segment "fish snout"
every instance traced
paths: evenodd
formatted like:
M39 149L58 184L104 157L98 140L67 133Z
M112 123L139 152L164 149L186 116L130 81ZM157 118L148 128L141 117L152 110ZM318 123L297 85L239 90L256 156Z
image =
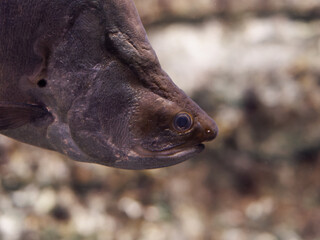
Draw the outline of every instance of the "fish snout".
M219 133L218 127L216 123L213 119L209 118L208 118L201 122L199 122L199 123L201 131L198 133L201 135L200 137L203 142L211 141L215 139L218 135L218 131Z

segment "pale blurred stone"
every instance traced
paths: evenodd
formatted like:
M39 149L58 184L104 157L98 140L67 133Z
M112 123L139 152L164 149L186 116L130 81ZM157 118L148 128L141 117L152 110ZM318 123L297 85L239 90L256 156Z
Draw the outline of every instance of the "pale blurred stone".
M98 212L102 212L106 209L107 205L107 203L108 199L107 199L105 194L98 192L100 193L93 193L89 195L88 194L88 198L87 203L88 201L88 207L92 210Z
M118 230L115 235L116 235L115 239L128 240L134 240L136 239L134 235L136 229L130 228L131 229L125 228L121 228L123 229Z
M135 219L142 217L143 213L143 209L140 203L137 201L131 198L127 197L122 197L124 198L121 198L118 205L119 209L125 212L130 218Z
M262 233L260 234L259 234L253 239L258 240L277 240L278 238L272 234L268 233Z
M178 205L177 204L175 211L178 218L179 216L179 220L181 223L182 229L188 238L193 239L200 239L204 237L205 224L202 217L200 212L198 211L196 207L191 205L187 205L182 202Z
M42 214L47 214L53 209L56 204L57 199L56 198L56 193L53 189L49 188L47 188L42 190L34 203L34 208L37 213Z
M215 121L219 124L219 131L220 131L226 134L231 131L234 130L234 127L239 125L243 119L243 112L238 109L227 107L221 107L218 111L215 117Z
M157 240L167 240L168 238L168 233L165 228L164 230L163 227L163 226L158 224L144 223L146 224L143 224L141 232L141 240L150 240L148 239Z
M5 194L1 194L0 197L0 210L1 212L5 212L6 210L14 208L13 207L13 203L11 198L9 198L11 197Z
M48 184L52 182L61 182L66 181L69 179L70 175L69 169L66 163L67 159L64 160L61 156L55 153L47 152L40 157L43 159L39 159L38 163L39 165L38 170L36 176L38 182L42 184Z
M233 227L237 227L242 224L244 223L245 219L244 220L244 215L241 211L237 210L229 210L223 212L217 216L213 216L213 219L216 220L217 219L219 224L220 224L223 226ZM213 221L215 222L217 221Z
M27 155L22 151L14 151L10 157L9 168L10 173L15 175L22 180L26 181L32 177L33 173L31 167L29 163L29 156Z
M39 190L35 184L31 184L20 190L13 192L12 196L12 200L15 205L16 206L21 208L26 207L34 207L34 205L37 201L39 197Z
M299 236L297 232L296 232L292 229L284 224L283 225L279 225L276 230L277 235L281 238L279 239L283 239L288 240L286 239L293 240L303 240L303 238Z
M1 214L0 217L0 236L3 236L3 239L14 240L19 239L20 235L22 231L22 216L16 212L10 212L12 213Z
M161 216L159 208L158 208L155 206L150 206L146 208L145 209L144 214L144 218L148 221L155 221L159 220L160 216Z
M221 238L221 240L246 240L248 239L247 236L242 229L234 228L233 228L223 231Z
M266 217L270 215L274 209L274 201L273 199L269 197L266 197L262 199L251 203L248 205L245 212L248 218L254 221L259 220Z
M172 181L168 182L168 190L174 195L182 197L187 195L190 190L190 184L189 179L186 179L179 177L172 179Z
M57 196L59 203L60 204L66 207L69 206L73 207L73 206L77 204L79 199L75 192L67 186L63 186L57 194Z
M74 205L73 208L71 212L72 218L72 222L74 225L75 231L80 234L86 236L90 236L96 233L100 232L109 235L116 230L116 223L113 217L110 216L104 212L92 210L93 209L87 209L80 205Z
M149 38L158 55L163 67L177 84L189 93L204 84L206 79L205 77L209 69L212 70L218 68L225 57L227 46L224 45L222 37L223 33L222 25L218 22L212 22L201 25L174 24L154 30L149 31Z

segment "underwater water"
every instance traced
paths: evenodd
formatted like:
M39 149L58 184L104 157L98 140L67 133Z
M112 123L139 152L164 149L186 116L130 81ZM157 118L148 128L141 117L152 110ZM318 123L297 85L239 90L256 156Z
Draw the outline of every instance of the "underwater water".
M110 239L133 240L137 239L182 240L206 239L219 240L320 240L320 44L320 4L316 1L266 1L261 0L193 1L140 0L136 2L145 25L152 45L158 54L161 64L178 86L184 90L216 120L220 130L219 137L206 145L206 150L193 159L169 168L144 171L125 171L92 164L78 163L58 154L23 144L0 135L0 239L16 240L41 239L84 239L101 240Z

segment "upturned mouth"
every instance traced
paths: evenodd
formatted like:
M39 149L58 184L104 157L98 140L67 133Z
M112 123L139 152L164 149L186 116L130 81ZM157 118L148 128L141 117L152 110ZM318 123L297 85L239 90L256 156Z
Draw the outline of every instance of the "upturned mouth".
M197 144L199 145L189 146L183 146L175 147L170 149L159 151L151 151L140 146L135 147L132 153L137 156L147 158L157 158L161 159L170 158L168 159L177 158L188 158L197 153L199 153L204 150L205 147L204 144Z

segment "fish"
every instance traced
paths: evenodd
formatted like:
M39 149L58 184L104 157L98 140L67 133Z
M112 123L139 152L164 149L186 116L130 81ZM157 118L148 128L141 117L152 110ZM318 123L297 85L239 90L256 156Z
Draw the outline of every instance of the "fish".
M180 163L200 153L204 148L203 143L215 139L218 134L218 127L214 120L177 86L162 68L156 54L151 45L133 0L1 0L0 5L0 133L16 140L32 145L61 153L79 162L94 163L116 168L137 170L166 167Z

